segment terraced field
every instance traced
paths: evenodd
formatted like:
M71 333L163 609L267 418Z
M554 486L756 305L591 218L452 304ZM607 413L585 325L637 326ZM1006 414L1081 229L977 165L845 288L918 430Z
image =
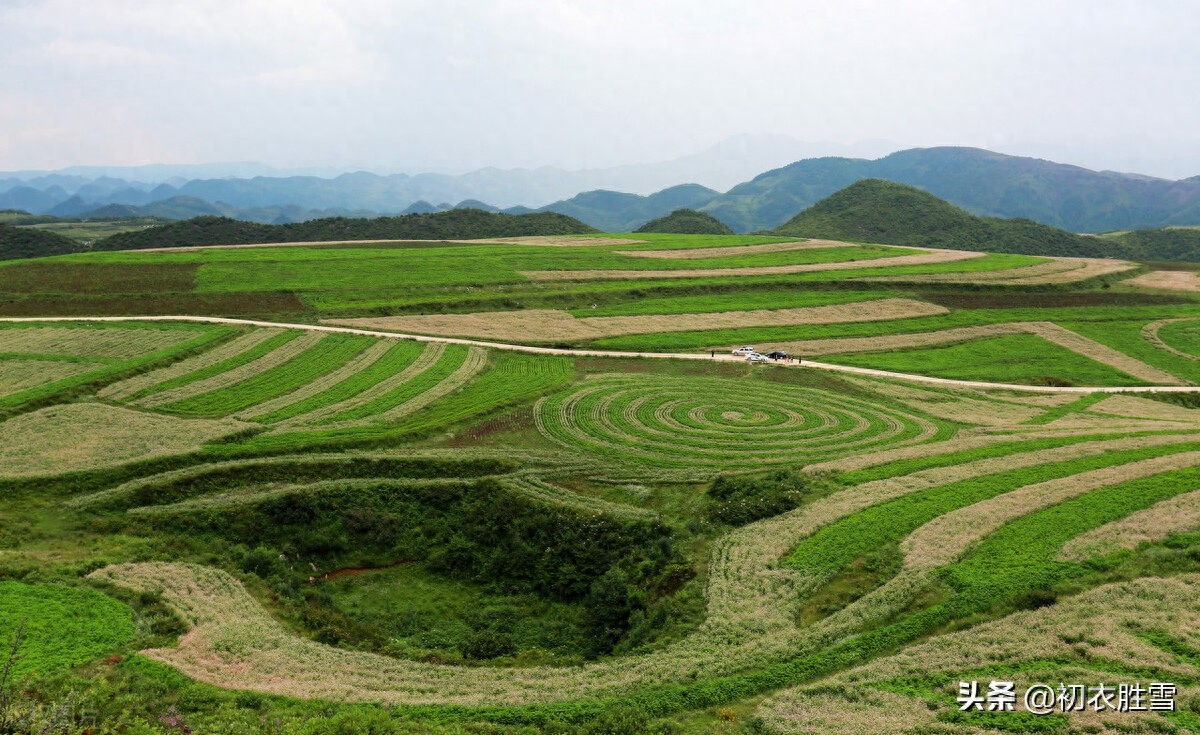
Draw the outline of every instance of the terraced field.
M70 690L103 717L126 707L151 728L179 720L192 732L571 733L782 733L1200 732L1200 394L1200 301L1142 291L1121 279L1140 272L1127 264L984 255L956 260L831 242L659 236L486 243L389 243L104 254L107 265L192 262L197 287L252 291L275 282L309 299L384 304L378 312L323 310L308 319L488 338L496 345L289 322L38 322L0 326L0 643L24 623L28 633L19 694L37 708ZM1174 683L1173 710L1031 713L959 709L960 681L1014 681L1019 696L1032 684ZM522 281L524 271L673 271L633 281ZM802 363L748 365L727 353L743 343L784 347L805 357ZM753 276L688 274L709 269L807 269ZM921 382L922 375L970 379L983 385ZM658 357L609 354L604 347L645 349ZM890 369L915 376L845 372L855 366ZM434 278L441 257L462 270ZM363 299L348 295L354 278L363 278ZM810 355L834 365L808 369Z

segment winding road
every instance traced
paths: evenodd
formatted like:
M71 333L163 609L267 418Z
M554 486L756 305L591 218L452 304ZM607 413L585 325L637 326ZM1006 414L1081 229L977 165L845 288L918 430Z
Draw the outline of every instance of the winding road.
M742 357L726 354L634 352L541 347L457 338L420 335L326 325L299 324L217 317L176 315L172 316L74 317L19 317L0 318L0 322L120 322L139 321L192 322L295 329L397 339L467 345L534 354L621 358L675 359L743 363ZM981 389L999 389L1043 393L1136 393L1159 392L1198 392L1200 387L1155 385L1122 387L1040 386L951 379L810 361L799 363L771 363L771 367L816 369L949 387Z

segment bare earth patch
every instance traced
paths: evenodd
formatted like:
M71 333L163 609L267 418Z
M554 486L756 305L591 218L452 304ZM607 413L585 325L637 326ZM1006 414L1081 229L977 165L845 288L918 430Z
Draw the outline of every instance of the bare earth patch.
M752 245L700 248L692 248L657 250L617 251L617 254L630 257L665 259L705 259L801 250L853 247L858 247L851 243L828 240L807 240L803 241Z
M1152 271L1124 281L1126 284L1146 288L1181 291L1196 292L1200 291L1200 274L1189 271Z
M919 254L861 260L851 260L828 263L817 263L775 266L728 268L663 270L593 270L525 271L521 273L524 277L537 281L580 280L614 280L688 278L777 275L868 268L879 268L937 264L984 257L985 253L975 252L926 249Z
M0 476L10 477L45 476L122 464L128 462L195 451L207 442L247 429L252 425L232 420L183 419L94 403L77 403L50 407L18 416L0 424Z
M1093 557L1107 555L1123 550L1136 550L1140 544L1161 541L1173 533L1186 533L1200 528L1200 489L1164 500L1150 507L1119 520L1092 530L1073 539L1065 544L1059 556L1062 560L1081 562Z
M565 311L541 310L327 320L326 323L365 328L390 330L402 333L468 337L501 341L548 342L563 340L588 340L622 335L764 326L781 326L862 322L941 315L948 312L944 307L910 299L885 299L827 306L772 310L752 310L693 314L596 317L578 318Z

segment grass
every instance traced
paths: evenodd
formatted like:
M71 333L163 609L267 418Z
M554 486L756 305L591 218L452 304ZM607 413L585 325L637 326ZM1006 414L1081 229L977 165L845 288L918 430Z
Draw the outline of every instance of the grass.
M1161 319L1200 315L1200 304L1192 305L1161 305L1157 306L982 309L955 311L943 316L854 324L795 326L665 333L658 335L634 335L596 340L591 346L604 349L638 351L665 351L702 350L714 346L746 344L781 343L801 340L863 337L936 331L945 329L1021 321L1082 322L1099 322Z
M537 408L538 428L543 434L566 447L623 460L670 467L749 467L782 463L799 464L821 454L863 451L870 447L916 441L933 434L933 425L914 417L819 390L784 387L761 381L702 378L685 379L609 376L584 383L582 387L544 399Z
M275 368L182 401L171 409L258 419L257 435L216 435L201 449L195 431L180 455L150 452L147 445L180 428L214 424L91 402L89 395L106 382L175 361L163 388L129 383L144 395L226 375L284 345L232 350L186 371L180 358L243 333L234 329L187 326L204 334L131 358L0 354L0 377L10 359L38 363L14 372L17 386L39 365L71 371L91 360L96 368L51 384L29 386L0 431L5 470L38 461L68 475L9 479L46 517L15 501L0 510L0 579L75 579L106 562L170 558L165 580L145 575L147 596L126 595L141 622L155 590L221 623L148 654L218 686L247 686L237 693L202 686L136 657L146 689L132 694L123 668L91 667L80 673L152 723L174 702L193 731L222 731L222 717L242 717L251 733L283 707L319 707L324 714L357 713L341 696L391 704L390 716L420 718L413 728L481 730L480 720L543 724L558 718L588 727L616 705L722 732L752 725L725 721L724 706L744 721L762 692L830 675L919 641L1110 579L1196 571L1188 536L1153 542L1111 568L1058 561L1063 543L1200 485L1200 469L1160 472L1200 442L1192 434L1142 434L1055 420L1088 411L1096 395L1056 405L1008 393L905 389L808 370L763 369L698 361L575 358L492 351L474 378L406 415L385 413L435 395L466 364L467 350L454 347L403 384L387 382L415 364L426 345L331 336ZM152 279L137 269L166 263L178 279L210 269L245 270L246 284L280 266L326 290L304 292L313 303L430 310L547 304L585 316L702 314L714 310L796 307L930 293L953 310L944 317L646 336L647 345L769 344L773 338L867 337L1018 321L1051 321L1181 378L1199 375L1186 359L1141 342L1140 327L1153 320L1200 316L1200 304L1105 296L1109 291L870 285L814 273L796 278L661 280L634 284L471 284L471 268L538 261L545 268L620 261L610 250L713 246L714 239L666 237L645 244L583 248L491 246L341 247L310 255L280 251L105 255L110 270L85 284L90 257L63 258L62 287L94 290L77 298L104 300L103 280L149 290ZM642 558L614 562L626 593L652 602L632 625L677 631L667 639L628 637L623 654L583 663L578 638L596 601L563 603L505 586L510 576L534 568L567 575L534 543L514 557L497 556L490 573L452 579L432 561L321 576L344 565L379 567L425 553L450 566L474 536L465 523L438 524L438 511L409 509L410 500L439 509L483 475L498 475L507 493L571 515L579 551L598 546L589 530L608 517L665 518L673 567L651 581ZM840 474L828 483L847 485L794 510L733 529L708 522L706 488L714 475L834 460L861 467L892 449L918 455ZM1120 380L1116 372L1037 339L1000 339L872 356L971 378ZM1139 469L1160 474L1086 492L1075 476L1158 456L1170 461ZM926 549L945 525L962 556L918 572L901 565L900 549ZM399 264L433 262L443 253L475 263L461 274L414 270L411 280L389 281ZM470 505L462 517L514 539L507 505ZM1030 484L1059 479L1060 505L1031 512L1016 504ZM55 271L28 271L30 294L58 298ZM1038 261L990 257L947 265L960 272ZM377 271L360 291L340 267ZM63 509L63 495L112 492ZM146 290L128 300L143 303L177 294ZM254 557L268 560L274 572L247 572ZM336 648L293 635L280 619ZM38 411L30 399L75 402ZM212 582L215 598L187 593ZM996 406L990 424L976 405ZM388 448L386 461L365 448ZM575 593L586 599L590 578Z
M11 675L16 682L27 676L50 676L114 651L130 641L134 635L133 614L128 607L92 589L52 585L25 584L13 581L0 581L0 649L6 657L15 633L23 624L25 637Z
M127 360L172 347L202 334L205 330L204 326L174 328L170 326L138 325L105 328L101 325L46 325L17 323L0 326L0 335L3 339L3 352L10 354L59 356Z
M1150 344L1142 335L1142 330L1147 321L1107 321L1105 322L1062 322L1061 325L1084 336L1106 345L1148 364L1193 383L1200 383L1200 361L1189 360ZM1160 337L1165 329L1174 325L1166 324L1160 332Z
M386 641L384 651L407 658L440 657L448 661L460 661L465 655L487 653L483 644L491 643L494 651L528 661L554 661L556 656L580 656L584 648L583 611L579 606L549 601L532 594L508 594L431 573L420 564L404 564L390 568L353 573L319 583L316 590L330 597L334 608L365 629L364 633Z
M1054 344L1038 336L1021 334L993 338L944 347L858 355L834 355L821 357L827 362L954 379L1025 384L1042 384L1112 386L1140 385L1144 383L1112 368Z
M828 578L856 559L875 549L898 542L922 525L953 510L965 507L1018 488L1056 478L1069 476L1092 470L1195 449L1197 445L1186 444L1110 453L1097 457L1088 457L979 477L910 494L889 502L872 507L821 529L790 554L786 564L803 569L821 578Z
M81 392L102 387L107 384L147 371L209 347L233 334L233 330L221 327L201 327L198 336L171 347L147 354L135 359L111 363L99 369L82 373L50 383L18 392L0 398L0 414L7 411L46 405L76 396Z
M375 342L373 338L339 334L333 334L323 338L319 343L284 364L232 385L170 404L165 409L177 414L195 416L222 416L234 413L295 390L343 365Z
M1181 351L1200 358L1200 322L1185 321L1163 325L1159 331L1159 337L1167 344Z
M405 340L397 342L379 359L345 380L312 397L264 415L256 416L254 420L265 423L276 423L340 403L357 395L388 377L400 373L417 359L425 347L423 343Z
M127 397L128 401L133 401L214 377L257 360L302 335L304 333L295 330L281 332L238 354L211 365L170 379L145 388Z
M359 420L387 412L419 396L447 378L462 365L468 354L468 348L461 345L448 345L436 363L396 388L364 404L325 418L321 423L325 424Z
M183 419L96 403L74 403L53 406L14 417L0 424L0 477L17 477L59 474L193 452L207 442L245 433L252 425L230 420Z

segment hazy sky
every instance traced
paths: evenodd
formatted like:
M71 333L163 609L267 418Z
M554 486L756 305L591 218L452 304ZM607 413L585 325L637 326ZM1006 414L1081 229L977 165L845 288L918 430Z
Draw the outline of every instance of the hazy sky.
M735 134L782 134L805 142L895 141L903 146L959 144L1177 178L1200 174L1200 7L1196 0L892 0L862 1L740 0L544 0L0 0L0 170L74 165L259 161L283 167L320 166L406 172L549 165L577 168L661 160L687 155Z

